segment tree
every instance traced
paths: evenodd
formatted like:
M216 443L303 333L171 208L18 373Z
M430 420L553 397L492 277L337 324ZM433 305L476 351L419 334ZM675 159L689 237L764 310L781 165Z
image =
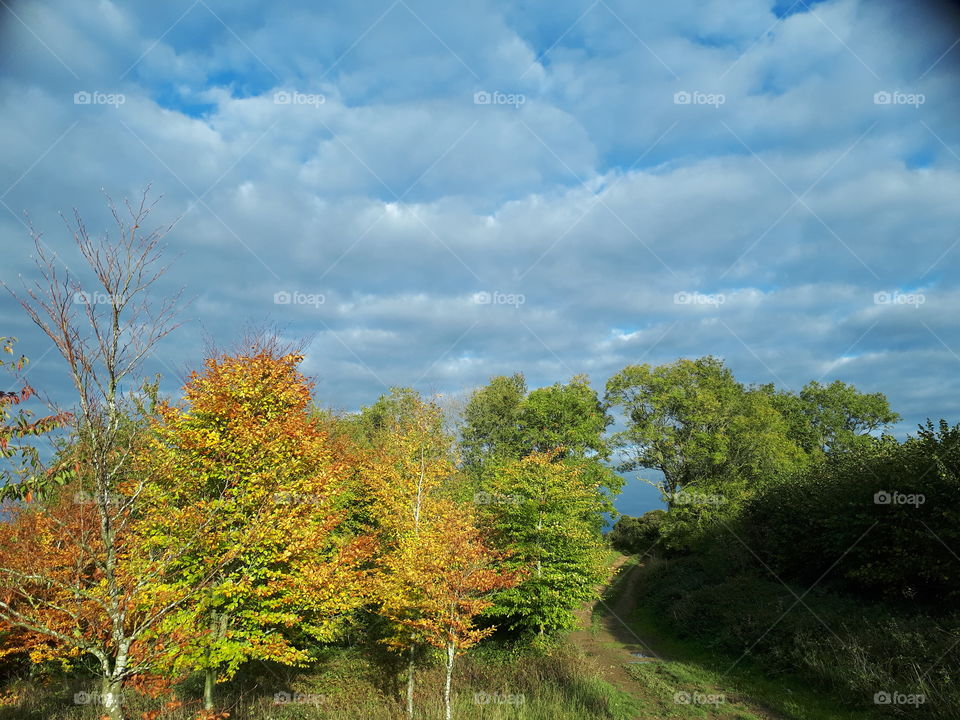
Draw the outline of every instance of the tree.
M212 710L215 683L234 674L242 663L253 658L300 665L310 654L289 636L292 630L318 641L334 640L347 617L365 601L366 587L365 563L372 550L369 537L353 537L342 528L349 488L343 468L332 462L326 436L307 414L311 386L297 368L303 356L282 352L276 342L266 341L240 353L209 358L202 373L192 373L186 385L183 407L161 404L151 443L146 448L141 460L158 479L150 488L150 502L157 509L148 537L151 547L164 537L169 545L181 541L179 524L170 524L169 507L189 511L197 507L214 519L185 563L187 578L204 572L211 558L230 553L230 561L220 566L207 586L168 620L168 625L186 630L189 639L172 649L166 664L173 672L199 666L205 673L204 705Z
M520 431L520 407L527 393L526 383L523 375L518 373L509 377L501 376L492 378L489 384L473 393L463 412L463 426L461 430L461 445L463 450L465 467L476 475L486 460L490 459L517 458L525 452L523 441Z
M484 463L510 459L519 459L533 452L556 452L556 459L592 457L601 461L610 455L603 433L612 421L603 407L585 375L574 376L567 384L556 384L527 392L523 374L516 374L510 377L496 377L472 395L464 411L464 422L461 431L465 466L475 475L480 475Z
M8 624L35 632L97 658L106 714L113 720L122 718L120 694L124 680L142 669L146 659L133 660L135 645L183 599L171 597L154 612L136 613L142 596L164 571L169 556L147 559L141 568L147 572L136 578L124 570L126 539L136 515L137 500L148 478L134 478L127 472L138 434L131 432L126 417L137 410L127 392L144 359L172 329L179 294L173 294L157 305L150 302L149 290L166 269L160 263L163 229L143 231L152 209L146 190L138 204L125 203L125 212L110 204L117 231L115 239L91 237L78 213L68 225L77 249L94 277L93 293L85 290L79 279L62 269L37 232L31 228L39 280L15 296L33 322L48 336L65 361L78 401L71 428L83 462L77 466L79 484L89 494L91 514L81 531L50 512L45 519L60 527L62 542L77 543L83 558L68 565L83 570L79 578L65 575L66 566L38 561L39 574L28 573L15 564L0 567L12 601L0 602L0 617ZM83 613L69 609L73 604L97 603L101 608L97 623L89 622ZM51 588L58 600L31 606L38 585ZM60 613L51 602L61 603L70 600ZM49 475L41 472L33 477L38 483Z
M598 522L607 506L602 488L584 476L576 466L556 461L553 454L535 452L519 460L506 461L494 466L485 478L486 503L480 505L483 518L498 548L509 554L505 567L518 570L529 569L529 575L516 586L497 593L488 615L505 618L510 629L546 633L571 627L574 621L573 611L596 594L596 585L603 580L603 545Z
M763 390L772 397L774 404L789 423L791 432L796 441L808 453L815 455L855 449L872 440L872 433L884 429L901 418L899 414L891 410L887 399L883 393L861 393L853 386L838 380L825 386L814 380L803 387L799 393L774 390L772 386L764 386Z
M377 565L387 568L403 551L404 543L416 543L424 524L428 522L441 492L455 473L452 439L443 432L443 414L435 403L423 400L415 391L395 389L370 408L363 411L355 424L362 432L356 433L363 449L360 472L364 483L368 520L377 533L381 552ZM406 709L408 717L413 717L413 701L418 654L425 643L422 636L406 626L397 627L395 618L403 614L398 604L406 600L411 603L410 614L415 600L411 595L384 593L384 586L378 585L381 613L394 626L384 639L388 646L407 655ZM384 601L389 603L389 610L384 610Z
M789 426L766 394L745 389L719 359L707 357L695 360L681 359L673 363L656 367L641 365L628 366L607 382L606 401L609 406L622 408L628 427L613 438L624 457L620 469L627 471L654 469L663 473L663 482L646 480L660 489L671 508L676 504L678 493L690 490L701 492L720 491L733 501L751 491L753 486L804 461L804 454L789 435Z
M660 529L667 512L657 509L650 511L639 517L621 515L607 537L610 544L613 548L625 554L645 554L652 550L660 541Z
M565 385L559 383L531 391L520 406L519 415L519 425L521 445L525 453L557 451L557 459L573 458L580 459L589 457L605 461L609 456L609 448L604 435L606 429L612 422L596 393L590 386L587 375L576 375Z
M431 501L431 513L415 530L411 529L402 535L395 550L386 557L383 567L381 613L395 625L395 632L386 639L389 645L402 649L409 647L411 638L442 651L445 657L444 707L447 720L452 719L451 686L455 658L495 630L491 627L481 629L475 626L475 618L492 605L489 596L492 592L515 585L519 574L515 571L503 571L496 568L503 555L493 550L470 516L450 501Z
M38 475L43 469L37 446L25 441L29 438L40 437L65 426L73 419L72 414L63 411L35 419L35 413L22 405L35 397L37 391L24 381L19 391L0 391L0 458L7 460L9 464L3 474L4 483L0 487L0 502L6 499L30 499L45 487L51 479L56 485L66 482L66 477L61 473L50 473L43 477ZM0 368L14 376L29 364L25 355L8 361L0 354ZM14 349L16 338L0 336L0 350L6 355L15 356Z

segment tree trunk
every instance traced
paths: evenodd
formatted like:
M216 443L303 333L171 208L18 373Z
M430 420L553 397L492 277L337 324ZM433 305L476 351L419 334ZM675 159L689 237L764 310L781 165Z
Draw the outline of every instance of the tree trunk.
M445 686L444 693L445 715L446 720L452 720L451 695L451 687L452 673L455 656L455 647L452 642L448 642L446 650L447 654Z
M122 681L114 679L110 677L104 677L101 682L101 700L106 716L111 720L123 720L123 713L121 699Z
M210 667L205 668L204 692L203 697L205 710L214 710L214 692L217 676L216 668Z
M415 663L415 658L414 656L415 650L413 645L411 645L409 655L406 698L407 708L407 716L412 720L413 716L414 677Z

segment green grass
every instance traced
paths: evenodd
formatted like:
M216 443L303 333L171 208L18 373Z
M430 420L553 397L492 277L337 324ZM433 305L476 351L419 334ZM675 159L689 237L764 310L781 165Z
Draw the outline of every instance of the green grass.
M881 716L871 711L841 709L838 700L812 688L801 679L788 676L771 677L749 658L740 659L713 652L694 641L679 637L660 616L648 608L639 607L626 621L634 632L660 656L668 660L631 665L629 669L633 676L651 691L648 706L642 709L653 717L704 717L753 719L766 716L746 708L738 709L742 701L749 699L751 705L766 709L776 716L793 720L873 720ZM726 702L715 706L708 704L677 706L673 697L677 692L724 695ZM606 599L608 604L614 603L623 591L622 583L614 583ZM637 564L633 557L624 568ZM639 571L643 582L644 568Z
M592 663L569 645L559 644L550 647L505 649L491 646L474 655L460 658L455 675L455 717L461 720L634 720L637 711L629 697L601 679ZM218 687L221 708L230 712L230 720L397 720L404 717L399 679L356 649L333 649L308 671L290 672L280 667L254 664L233 682ZM73 693L92 689L91 684L76 677L12 682L0 695L0 720L94 720L100 716L96 706L72 704ZM416 719L433 720L444 717L441 701L442 669L433 665L417 674ZM139 720L142 713L157 709L172 698L151 699L131 693L126 700L128 719ZM191 720L199 710L196 703L162 714L162 720ZM274 704L274 692L296 693L309 702ZM196 698L198 688L195 680L180 687L186 698Z

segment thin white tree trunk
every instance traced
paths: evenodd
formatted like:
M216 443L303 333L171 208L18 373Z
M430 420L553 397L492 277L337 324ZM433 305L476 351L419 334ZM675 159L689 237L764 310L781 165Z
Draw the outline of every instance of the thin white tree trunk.
M446 650L447 654L445 686L444 692L445 714L446 720L452 720L451 695L451 689L452 673L455 657L455 647L453 642L448 642Z
M407 706L407 716L412 720L413 716L414 682L415 660L414 653L415 651L414 646L411 644L409 655L406 698Z

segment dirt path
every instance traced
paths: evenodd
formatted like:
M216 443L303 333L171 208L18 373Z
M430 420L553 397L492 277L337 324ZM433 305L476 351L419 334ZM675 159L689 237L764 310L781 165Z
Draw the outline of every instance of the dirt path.
M605 590L616 588L615 599L608 601L601 599L585 606L577 613L579 628L570 634L570 641L595 660L605 680L636 699L645 701L644 706L649 707L656 692L628 671L629 665L636 663L670 664L670 658L663 657L632 629L628 623L635 608L636 588L641 579L643 564L633 564L621 572L621 567L629 558L621 556L613 565ZM750 717L766 720L782 720L777 716L739 697L733 705L724 708L731 713L719 712L710 716L719 718ZM657 719L667 720L691 717L679 707L675 710L655 700L652 704L658 706ZM654 715L637 715L638 720L654 720ZM737 707L752 714L746 715L736 714Z
M571 634L570 641L599 663L606 680L620 689L631 694L638 693L638 683L625 668L628 663L649 661L658 657L626 623L633 609L632 604L635 595L633 591L639 579L640 565L633 565L621 574L619 569L629 559L623 555L612 567L612 575L608 584L623 584L623 591L612 605L606 605L602 599L593 604L585 605L577 614L579 628ZM594 612L597 604L602 611L594 624Z

